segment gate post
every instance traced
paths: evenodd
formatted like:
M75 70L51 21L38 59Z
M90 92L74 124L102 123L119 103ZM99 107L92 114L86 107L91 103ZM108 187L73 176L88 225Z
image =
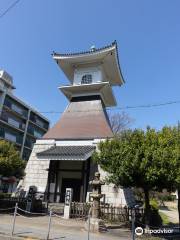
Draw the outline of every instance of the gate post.
M131 210L131 214L132 228L132 240L135 240L135 210L134 208L132 212Z
M14 213L13 219L13 223L11 235L13 236L14 233L15 223L17 213L18 203L16 203Z
M51 226L51 222L52 212L50 209L49 217L48 226L48 230L46 239L49 240L50 230Z

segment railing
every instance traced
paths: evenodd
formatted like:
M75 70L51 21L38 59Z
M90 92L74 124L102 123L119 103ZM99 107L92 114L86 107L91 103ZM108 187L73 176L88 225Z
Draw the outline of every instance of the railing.
M26 208L27 199L25 198L8 197L7 197L3 198L0 198L0 209L5 208L11 208L15 207L16 203L18 203L21 208L24 209Z
M22 139L23 141L22 135L16 135L10 132L11 131L5 132L7 131L3 128L0 128L0 137L10 141L14 143L21 144L22 144Z
M100 218L104 220L106 220L112 222L116 222L114 221L121 222L126 222L128 221L130 216L129 213L128 208L119 207L115 207L106 205L102 205L104 206L101 206L100 213Z
M82 203L76 202L72 202L71 205L71 218L80 218L84 219L87 218L90 207L90 204L88 203Z
M25 146L26 146L32 149L33 148L34 142L32 141L28 138L29 139L26 138L25 142Z
M15 207L16 203L18 203L18 206L25 210L26 208L27 202L27 198L13 197L3 197L5 198L0 198L0 209L8 208L12 208ZM45 205L44 207L41 200L35 200L37 199L33 200L33 211L36 212L45 212L46 210Z
M28 111L18 106L14 103L6 99L5 98L4 105L13 111L19 114L19 115L25 117L23 118L27 118L28 114Z
M133 213L134 210L135 212L135 214L138 219L140 219L143 215L143 209L139 208L133 209L134 208L122 207L116 207L105 204L100 206L100 218L106 221L111 222L126 222L131 221ZM72 202L71 207L71 217L74 218L87 218L89 210L91 205L88 203L86 203Z
M135 214L136 218L141 219L141 218L143 215L144 209L142 208L131 208L124 206L126 207L119 207L109 206L105 204L101 206L100 214L100 218L104 220L106 220L112 222L127 222L132 220L133 212L135 212Z
M48 129L48 123L47 123L42 119L43 120L39 120L38 116L34 116L32 113L30 116L30 120L34 123L41 128L46 129Z

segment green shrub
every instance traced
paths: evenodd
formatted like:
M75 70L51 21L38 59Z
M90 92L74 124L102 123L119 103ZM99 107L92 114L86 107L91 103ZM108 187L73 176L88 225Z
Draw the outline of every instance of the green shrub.
M153 198L153 199L150 200L150 205L152 210L154 210L158 211L159 207L158 201L157 200Z
M159 199L163 201L173 201L177 198L176 197L175 195L166 195L162 196L159 196Z

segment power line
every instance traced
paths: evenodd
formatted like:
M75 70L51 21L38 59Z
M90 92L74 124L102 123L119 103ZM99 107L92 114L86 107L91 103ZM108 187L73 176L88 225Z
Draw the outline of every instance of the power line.
M176 100L178 101L172 101L161 103L154 104L138 105L132 106L118 107L110 108L106 108L107 111L122 110L134 109L149 108L160 107L169 105L178 104L180 103L180 100ZM84 110L66 111L66 113L83 112L99 112L104 111L101 109L90 109L88 110ZM57 111L53 110L45 111L41 111L35 110L39 113L47 114L48 113L53 114L57 114L64 113L64 111ZM14 111L8 107L7 108L9 109L2 109L0 112L9 112ZM2 106L2 107L7 105L2 105L0 107Z
M20 0L17 0L11 4L5 11L0 14L0 18L4 17L11 9L15 7L18 2L20 2Z
M105 109L109 111L120 110L136 109L141 108L149 108L158 107L170 105L175 104L179 104L180 102L180 100L176 100L178 101L172 101L156 104L139 105L133 106L117 107L111 108L107 108ZM102 111L103 110L92 109L90 110L85 110L69 111L66 112L83 112L96 111L94 112L98 111ZM60 111L56 111L52 110L53 111L45 111L40 113L64 113Z
M120 110L125 109L130 109L137 108L135 109L140 108L148 108L157 107L169 105L176 104L180 103L180 100L176 101L171 101L163 103L155 104L140 105L134 106L119 107L116 108L118 109L122 109Z

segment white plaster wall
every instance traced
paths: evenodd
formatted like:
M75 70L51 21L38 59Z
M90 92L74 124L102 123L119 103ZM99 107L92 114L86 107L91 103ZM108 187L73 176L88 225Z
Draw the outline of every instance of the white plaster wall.
M92 83L101 82L103 81L103 76L102 72L101 67L90 67L88 68L84 68L76 69L74 73L74 80L73 85L77 85L81 84L82 77L87 74L91 74L92 76Z
M93 145L93 141L91 140L77 140L69 141L71 140L63 141L57 140L56 142L56 146L80 146Z
M116 187L113 183L109 184L102 185L102 194L105 194L105 202L113 205L116 206L134 205L135 203L135 199L131 189L130 188L126 188ZM98 167L98 171L99 171L101 176L101 180L105 181L107 176L108 176L108 173L103 170L102 169L99 165Z

